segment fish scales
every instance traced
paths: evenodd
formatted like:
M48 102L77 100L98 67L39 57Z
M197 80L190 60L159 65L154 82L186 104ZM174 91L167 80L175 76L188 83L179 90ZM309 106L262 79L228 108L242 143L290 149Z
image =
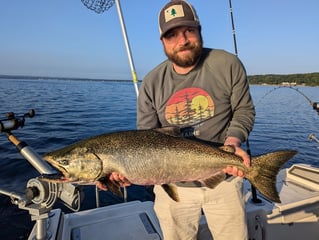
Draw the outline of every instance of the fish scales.
M184 177L184 181L191 181L210 176L213 173L212 168L217 172L224 168L226 163L222 163L218 168L219 159L214 160L212 156L216 155L216 151L210 146L181 138L174 138L173 141L171 136L161 134L155 131L147 131L141 135L140 132L128 132L131 134L126 134L123 140L123 134L115 133L108 136L113 140L106 146L113 146L111 151L110 147L103 148L103 152L107 152L107 156L98 156L105 161L105 166L110 162L117 162L118 170L125 176L133 182L137 184L144 184L143 180L140 182L139 175L145 176L146 175L153 178L153 181L147 181L157 185L165 181L177 181ZM227 154L228 158L231 156L235 159L229 159L228 164L235 165L244 168L241 159L233 155ZM122 147L124 142L129 147L123 152ZM226 153L218 152L221 158L225 158ZM184 175L189 176L193 176L187 179ZM113 156L111 160L108 156ZM207 171L202 170L207 168ZM160 137L161 141L158 141Z
M117 172L121 174L134 184L145 185L164 184L167 191L175 201L177 196L168 184L198 180L205 186L213 188L225 178L225 173L221 170L228 166L235 166L244 172L247 179L263 194L271 200L280 202L279 196L276 187L276 176L282 165L295 155L297 151L289 150L283 150L270 153L252 158L253 166L248 168L244 164L241 158L229 152L202 142L175 136L168 134L162 129L155 130L135 130L118 132L100 135L79 142L47 154L43 158L63 173L64 177L64 181L72 181L93 182L98 180L103 177L107 177L113 172Z

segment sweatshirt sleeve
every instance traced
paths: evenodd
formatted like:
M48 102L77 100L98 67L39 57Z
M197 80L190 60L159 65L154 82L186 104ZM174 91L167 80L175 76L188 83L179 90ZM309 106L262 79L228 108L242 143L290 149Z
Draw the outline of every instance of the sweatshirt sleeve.
M239 138L242 142L247 140L249 134L253 128L255 117L255 110L249 89L249 85L245 69L239 60L233 63L231 71L232 77L232 87L231 104L233 116L226 134L226 137L231 136Z
M158 117L154 104L152 96L152 92L151 90L146 83L146 79L145 78L140 87L140 88L137 105L137 129L152 129L160 127L160 123Z

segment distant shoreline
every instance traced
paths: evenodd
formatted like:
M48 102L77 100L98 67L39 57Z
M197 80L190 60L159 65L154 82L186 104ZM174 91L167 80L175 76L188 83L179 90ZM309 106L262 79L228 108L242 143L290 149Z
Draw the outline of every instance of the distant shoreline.
M313 73L287 74L275 74L253 75L248 75L248 80L251 85L274 85L279 86L277 85L292 86L319 86L319 72L315 72ZM22 79L45 80L63 80L86 81L93 81L116 82L132 82L132 80L128 80L110 79L86 78L64 77L52 77L21 75L0 75L0 79ZM142 80L137 81L142 83Z
M83 81L94 81L117 82L132 82L132 80L127 80L101 79L95 78L97 79L91 78L84 78L66 77L48 77L38 76L20 75L0 75L0 79L23 79L42 80L64 80Z

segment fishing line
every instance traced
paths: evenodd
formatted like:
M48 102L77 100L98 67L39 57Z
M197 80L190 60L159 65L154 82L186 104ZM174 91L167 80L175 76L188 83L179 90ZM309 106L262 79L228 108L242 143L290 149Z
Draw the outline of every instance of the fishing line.
M302 92L297 88L290 86L277 86L265 93L255 105L256 106L265 98L273 92L279 89L286 88L291 89L295 91L305 98L310 104L310 105L314 107L315 106L313 105L318 103L314 102Z
M296 92L305 98L309 103L315 111L317 111L318 116L319 114L319 102L315 102L311 100L308 96L298 89L298 88L290 86L277 86L272 89L264 94L255 105L256 106L269 95L275 91L279 89L286 88L294 90ZM313 140L318 143L319 143L319 141L313 133L311 133L308 138L310 141L314 141Z
M294 90L298 93L302 95L303 97L307 99L308 102L312 103L312 102L307 96L297 89L290 86L278 86L271 89L262 96L256 104L254 104L256 109L256 106L260 104L264 99L272 93L279 89L284 88L290 88ZM258 198L256 189L252 184L251 190L252 194L252 198L251 200L253 203L260 204L262 201ZM247 153L251 156L251 153L249 143L249 139L247 139L246 142L247 149Z

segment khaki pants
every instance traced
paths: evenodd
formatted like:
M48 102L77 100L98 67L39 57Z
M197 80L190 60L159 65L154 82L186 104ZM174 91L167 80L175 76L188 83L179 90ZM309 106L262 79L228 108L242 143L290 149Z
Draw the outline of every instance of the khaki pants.
M158 217L163 234L164 240L193 240L197 238L198 227L202 211L204 212L209 229L215 240L247 240L247 230L245 214L245 205L242 192L242 179L238 177L231 180L223 182L213 189L202 187L177 187L180 201L176 202L170 198L161 186L155 186L154 191L156 195L154 209Z

